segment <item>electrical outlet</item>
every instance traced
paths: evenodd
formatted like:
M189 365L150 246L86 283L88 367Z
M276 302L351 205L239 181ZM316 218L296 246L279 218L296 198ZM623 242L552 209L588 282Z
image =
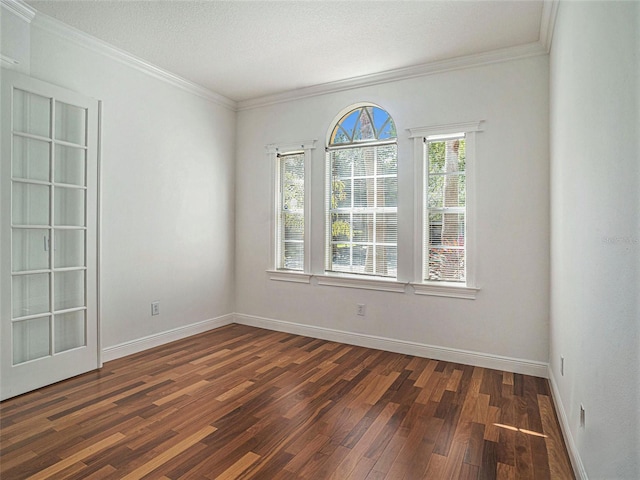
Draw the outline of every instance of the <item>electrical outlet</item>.
M151 314L152 316L159 315L160 313L159 305L159 301L156 301L151 303Z
M357 315L360 316L365 316L365 304L358 304L357 307Z
M580 406L580 427L583 428L585 427L585 410L583 405L581 403Z
M560 370L561 376L564 376L564 360L565 360L563 356L561 356L560 359Z

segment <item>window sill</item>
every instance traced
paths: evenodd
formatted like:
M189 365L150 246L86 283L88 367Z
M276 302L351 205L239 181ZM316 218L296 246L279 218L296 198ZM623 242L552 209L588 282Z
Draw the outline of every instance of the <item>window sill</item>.
M392 292L399 293L405 293L407 285L411 285L416 295L438 296L443 297L475 300L480 289L460 284L443 282L421 283L408 283L382 277L365 278L361 276L335 273L313 274L290 270L267 270L270 280L295 283L311 284L311 277L317 278L317 285Z
M452 283L437 283L411 283L415 294L420 295L427 295L475 300L479 288L471 287L465 285Z
M297 283L304 283L309 284L310 280L313 275L307 273L289 270L268 270L267 272L271 280L288 282Z
M372 278L362 278L361 276L333 274L326 274L322 275L315 275L318 281L318 285L365 289L392 292L404 293L407 283L398 281L394 279L387 279L382 277Z

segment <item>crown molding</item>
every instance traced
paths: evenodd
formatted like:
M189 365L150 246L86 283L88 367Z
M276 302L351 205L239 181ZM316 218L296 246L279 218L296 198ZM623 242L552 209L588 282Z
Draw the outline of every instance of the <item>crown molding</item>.
M544 0L539 41L517 46L402 68L330 82L237 102L231 99L165 70L164 69L35 10L21 0L0 0L0 5L27 22L50 33L127 65L137 70L234 111L247 110L317 96L441 73L548 54L550 50L555 22L560 0Z
M550 52L557 14L560 1L558 0L544 0L540 28L539 41L547 53Z
M0 5L26 22L30 24L36 14L36 10L20 0L0 0Z
M414 66L391 70L317 85L243 101L239 101L237 109L241 111L316 96L375 85L468 68L542 55L547 53L539 41L528 44L450 59Z
M237 109L237 102L174 74L105 42L44 14L38 11L32 25L54 35L65 39L90 50L108 57L155 78L166 82L174 86L208 100L233 111ZM15 0L0 0L2 2Z
M7 66L9 68L15 67L20 62L11 57L1 54L0 55L0 62L3 66Z

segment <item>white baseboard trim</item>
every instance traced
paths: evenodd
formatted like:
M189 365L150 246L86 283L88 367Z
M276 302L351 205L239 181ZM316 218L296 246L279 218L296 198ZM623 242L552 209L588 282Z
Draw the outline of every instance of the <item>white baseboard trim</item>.
M235 323L267 329L370 348L452 362L507 371L546 378L548 374L548 363L538 362L464 350L436 346L363 334L332 329L236 313L234 317Z
M102 353L102 361L106 362L136 353L184 338L233 323L234 319L234 314L227 314L222 316L210 319L162 332L112 346L103 348Z
M495 369L547 378L550 372L546 363L495 355L484 353L431 345L370 335L296 323L251 315L235 313L229 314L115 345L103 348L102 353L102 362L107 362L197 334L234 323L332 341L353 345L463 364ZM556 401L560 411L562 405ZM553 398L557 398L555 390Z
M571 432L568 420L556 381L550 366L549 366L547 378L548 377L551 388L552 397L566 445L571 463L577 480L588 480L587 474Z

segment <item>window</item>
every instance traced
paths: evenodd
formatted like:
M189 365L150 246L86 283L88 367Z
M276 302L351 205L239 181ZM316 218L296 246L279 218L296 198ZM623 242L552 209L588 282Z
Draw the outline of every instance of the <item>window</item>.
M304 271L304 152L297 152L283 155L278 154L279 185L278 206L277 246L277 268Z
M326 208L327 212L326 271L393 278L397 278L397 200L398 190L397 167L397 136L395 124L387 112L376 105L363 105L350 109L339 118L330 134L327 149L327 191Z
M447 281L464 283L466 279L465 254L466 215L465 136L461 134L441 139L426 140L426 162L425 169L426 202L424 223L427 227L424 237L423 281Z
M416 216L421 227L421 236L416 241L416 271L420 273L414 286L417 294L441 294L466 298L475 298L474 255L474 205L473 172L475 141L475 132L480 130L480 122L444 126L409 129L415 142L416 180L416 192L422 192L416 204Z
M267 149L273 163L274 179L274 213L272 225L273 236L272 255L272 272L287 271L294 273L303 273L309 270L309 182L309 166L311 151L314 147L315 141L286 145L268 145Z

